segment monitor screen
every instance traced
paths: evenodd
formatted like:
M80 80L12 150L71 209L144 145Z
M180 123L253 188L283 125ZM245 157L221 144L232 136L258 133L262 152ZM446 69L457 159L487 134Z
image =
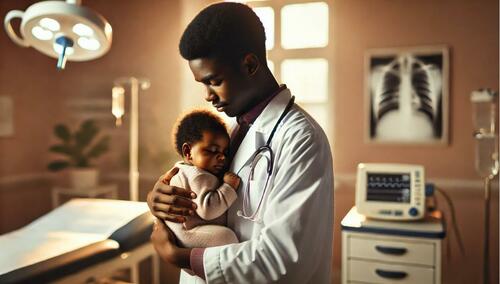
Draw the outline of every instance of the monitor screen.
M410 173L371 173L367 172L367 200L370 201L391 202L406 203L410 203L411 191L410 192L411 184L411 177Z

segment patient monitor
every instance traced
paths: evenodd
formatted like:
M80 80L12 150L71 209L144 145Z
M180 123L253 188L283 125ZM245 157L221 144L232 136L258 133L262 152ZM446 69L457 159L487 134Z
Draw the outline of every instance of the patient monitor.
M423 166L418 165L362 163L358 165L356 188L356 207L358 212L370 218L392 220L409 221L423 218L425 211L425 179Z

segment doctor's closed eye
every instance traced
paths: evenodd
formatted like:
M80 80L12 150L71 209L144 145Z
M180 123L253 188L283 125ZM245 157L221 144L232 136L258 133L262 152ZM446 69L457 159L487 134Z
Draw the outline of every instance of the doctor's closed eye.
M218 78L217 75L213 74L214 75L209 75L202 79L201 81L204 85L211 86L219 86L222 84L223 80L222 78Z
M209 83L213 86L220 86L222 84L223 80L222 79L216 79L218 80L213 80Z

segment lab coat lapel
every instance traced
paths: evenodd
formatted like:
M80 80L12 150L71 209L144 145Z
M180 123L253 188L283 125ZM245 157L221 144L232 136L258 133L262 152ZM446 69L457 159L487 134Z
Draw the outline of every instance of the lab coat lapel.
M284 110L291 97L289 89L285 89L276 95L257 118L248 131L237 151L232 162L232 172L238 173L247 163L258 148L264 145L281 114Z

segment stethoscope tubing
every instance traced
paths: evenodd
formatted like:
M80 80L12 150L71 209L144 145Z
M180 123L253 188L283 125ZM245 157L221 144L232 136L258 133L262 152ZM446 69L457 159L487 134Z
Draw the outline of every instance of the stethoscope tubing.
M292 96L285 109L274 126L268 139L265 145L258 148L252 155L250 166L250 171L245 188L243 192L243 200L242 209L237 212L238 216L251 221L256 222L260 222L258 215L265 196L270 178L272 174L274 162L274 153L270 146L272 140L280 124L284 118L289 112L294 104L294 98L296 97ZM253 178L254 170L257 163L262 156L269 159L267 169L266 168L267 175L263 190L256 208L254 212L248 215L247 208L251 208L250 203L249 197L250 193L250 182ZM264 152L269 152L269 158L263 154ZM238 173L242 170L243 166Z

